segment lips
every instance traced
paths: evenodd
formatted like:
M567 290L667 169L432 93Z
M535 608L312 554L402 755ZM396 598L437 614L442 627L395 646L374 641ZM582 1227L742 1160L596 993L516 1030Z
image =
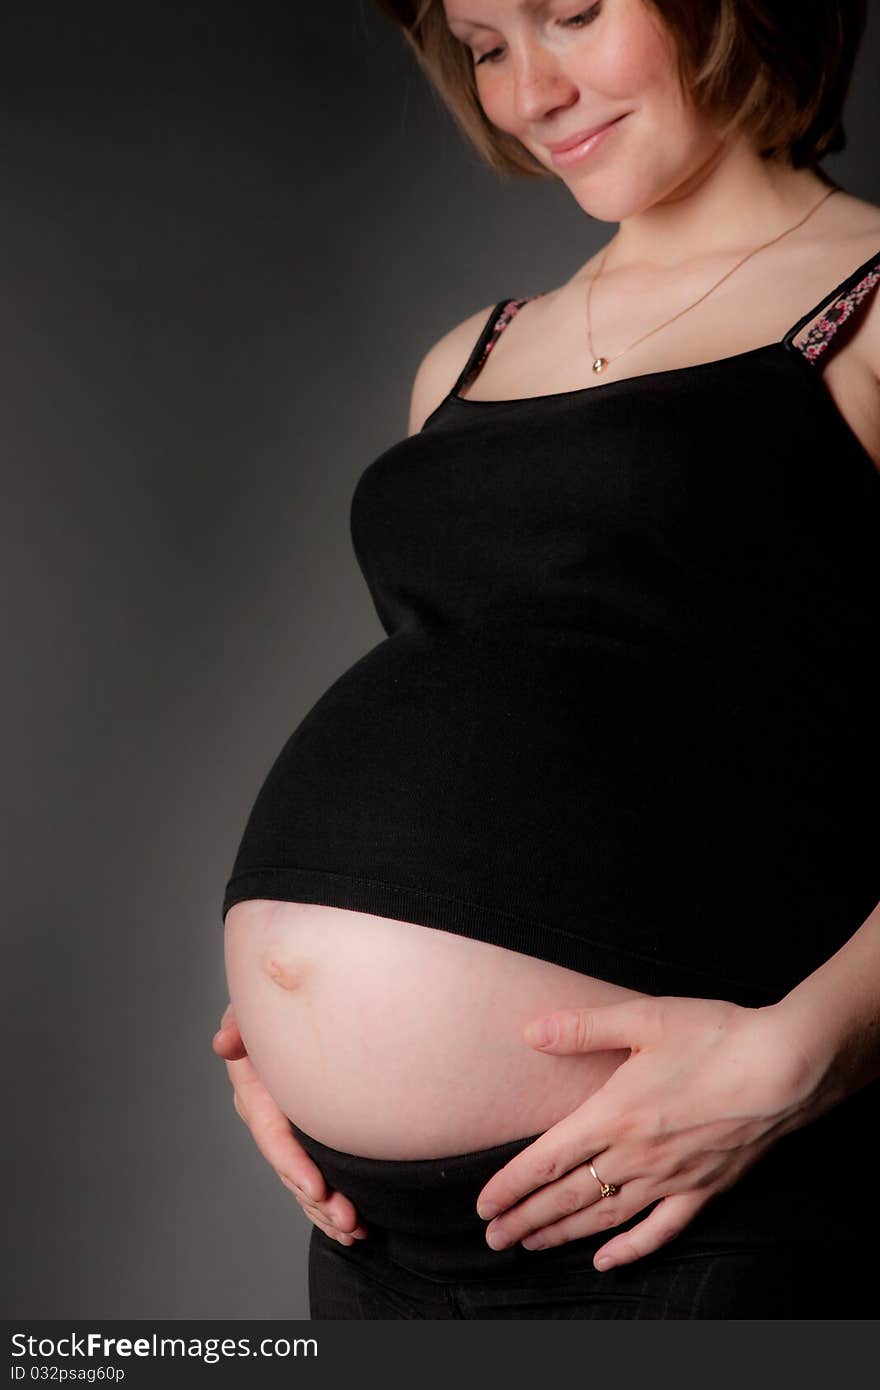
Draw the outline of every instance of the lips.
M617 117L596 126L585 129L559 142L546 142L546 148L552 153L561 153L580 144L590 137L614 123L623 117Z

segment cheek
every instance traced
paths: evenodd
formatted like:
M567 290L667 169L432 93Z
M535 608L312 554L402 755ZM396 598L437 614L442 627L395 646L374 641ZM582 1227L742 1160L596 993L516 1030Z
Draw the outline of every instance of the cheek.
M621 102L632 100L634 105L664 103L677 100L677 79L675 53L668 37L643 13L637 20L609 30L600 53L596 54L591 73L584 73L584 80L601 89L604 94Z
M491 74L484 79L477 79L476 86L479 103L485 117L493 125L505 132L516 134L518 123L513 95L507 83L493 79Z

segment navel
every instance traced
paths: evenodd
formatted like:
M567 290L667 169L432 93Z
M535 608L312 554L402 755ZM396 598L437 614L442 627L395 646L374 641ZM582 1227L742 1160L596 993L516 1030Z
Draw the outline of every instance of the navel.
M293 990L299 988L304 981L306 972L303 966L291 964L280 959L275 955L270 954L264 958L263 967L266 974L281 988L287 990Z

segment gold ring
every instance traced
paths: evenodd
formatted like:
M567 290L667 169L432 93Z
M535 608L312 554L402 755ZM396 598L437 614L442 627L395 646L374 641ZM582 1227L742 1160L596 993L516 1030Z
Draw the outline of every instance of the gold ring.
M596 1172L592 1160L588 1160L587 1164L593 1176L599 1184L602 1198L613 1196L619 1191L619 1187L612 1183L607 1183L603 1182Z

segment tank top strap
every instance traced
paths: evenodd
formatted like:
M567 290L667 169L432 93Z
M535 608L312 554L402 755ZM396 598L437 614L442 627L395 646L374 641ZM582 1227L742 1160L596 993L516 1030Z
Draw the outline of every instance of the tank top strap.
M530 297L521 298L508 298L497 302L491 311L483 328L465 365L451 390L450 395L457 395L461 389L471 384L481 370L491 350L503 331Z
M880 281L880 250L854 271L847 278L806 313L788 330L782 341L787 348L800 352L810 363L814 362L826 351L842 324L853 316ZM824 311L801 342L795 346L794 340L798 333L824 309Z

